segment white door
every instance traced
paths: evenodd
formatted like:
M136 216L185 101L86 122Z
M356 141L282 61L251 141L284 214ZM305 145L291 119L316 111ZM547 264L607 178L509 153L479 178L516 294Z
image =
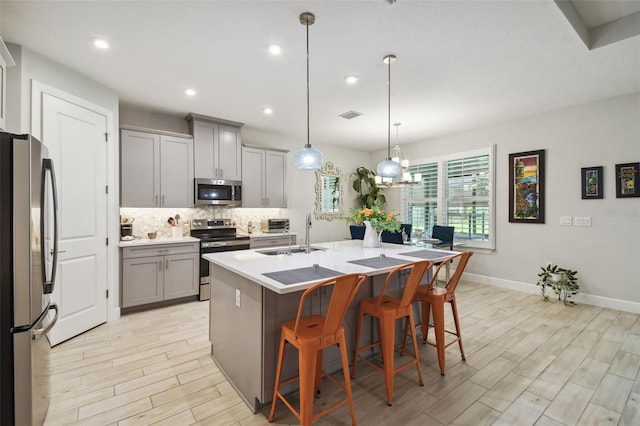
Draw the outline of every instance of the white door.
M62 99L47 93L42 94L42 141L47 147L54 162L59 200L59 263L53 297L59 308L58 322L48 334L51 344L55 345L107 321L107 196L106 192L107 178L107 144L104 139L107 132L107 117L69 100Z

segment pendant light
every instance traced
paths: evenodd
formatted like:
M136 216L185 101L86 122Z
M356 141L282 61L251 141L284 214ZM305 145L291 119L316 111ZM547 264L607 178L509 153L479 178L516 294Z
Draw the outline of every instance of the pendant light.
M400 164L392 160L391 156L390 139L390 132L391 123L390 119L391 113L390 114L391 82L391 63L396 61L396 55L386 55L382 61L388 65L388 138L388 147L387 158L379 163L377 166L377 174L384 179L385 178L394 178L401 175L401 168Z
M309 25L312 25L315 21L315 17L312 13L306 12L300 15L299 19L301 24L305 25L306 29L306 45L307 53L306 57L307 77L307 143L304 148L297 151L294 155L294 164L297 169L308 170L317 170L322 167L323 159L322 153L318 150L312 147L310 143L309 120L309 53Z

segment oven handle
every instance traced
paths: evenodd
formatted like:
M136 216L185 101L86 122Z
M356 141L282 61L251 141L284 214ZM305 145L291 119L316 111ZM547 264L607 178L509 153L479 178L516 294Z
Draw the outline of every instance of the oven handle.
M219 247L238 246L244 245L249 246L250 244L248 240L235 240L231 241L227 241L205 242L201 242L201 248L215 248Z

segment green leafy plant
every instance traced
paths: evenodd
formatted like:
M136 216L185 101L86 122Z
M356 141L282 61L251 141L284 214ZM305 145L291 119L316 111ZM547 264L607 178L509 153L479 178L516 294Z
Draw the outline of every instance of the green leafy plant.
M381 188L376 185L375 178L375 173L371 170L364 167L358 167L355 172L350 175L353 179L352 184L353 189L358 193L356 199L361 208L371 208L375 205L384 206L386 203L386 198L381 192Z
M541 272L537 273L539 278L537 283L541 288L542 300L547 301L550 299L546 294L546 288L551 287L554 293L558 295L558 300L562 300L565 306L571 306L576 304L570 300L571 296L577 294L579 290L578 280L576 276L578 272L560 267L556 266L558 265L547 264L546 267L541 267Z
M400 222L393 213L387 213L381 210L380 206L376 204L371 208L365 207L361 209L351 209L349 217L345 217L346 223L354 223L360 225L365 221L369 221L373 229L374 229L378 232L385 230L392 232L400 232L401 223Z

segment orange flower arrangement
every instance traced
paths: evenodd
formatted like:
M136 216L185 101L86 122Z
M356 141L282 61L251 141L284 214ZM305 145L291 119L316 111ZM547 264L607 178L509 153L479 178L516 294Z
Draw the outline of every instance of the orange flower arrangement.
M392 232L400 232L401 223L400 222L393 213L386 213L382 211L378 205L374 205L372 208L352 209L350 211L350 216L345 217L346 223L354 223L360 225L365 221L369 221L374 229L379 232L385 230Z

